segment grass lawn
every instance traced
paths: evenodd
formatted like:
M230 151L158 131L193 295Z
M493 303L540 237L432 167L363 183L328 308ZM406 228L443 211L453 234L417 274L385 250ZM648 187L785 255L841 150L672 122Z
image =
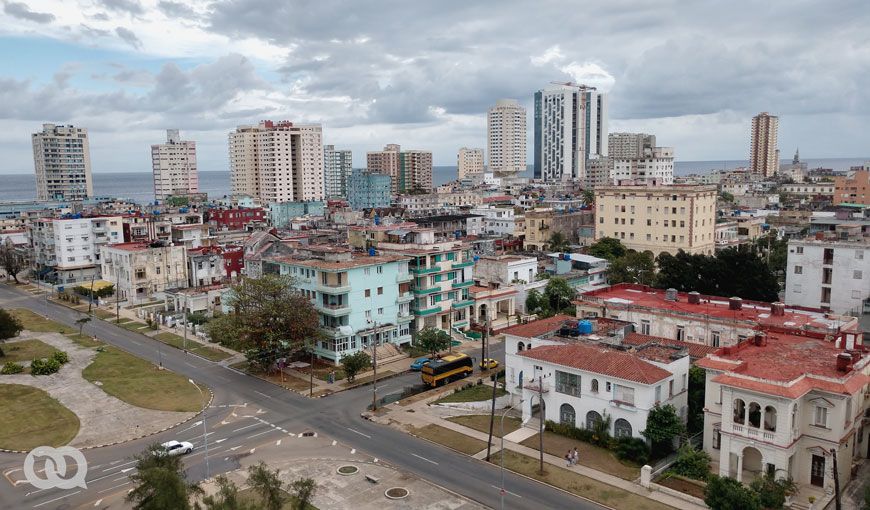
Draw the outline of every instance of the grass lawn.
M258 493L251 488L240 489L238 496L241 503L254 503L258 505L262 505L265 503ZM297 499L293 496L285 491L285 495L287 499L281 508L281 510L297 510ZM308 503L303 510L318 510L318 508Z
M101 319L114 319L115 317L115 313L100 309L99 310L98 308L93 310L94 315L98 318Z
M415 435L449 447L453 449L469 455L473 455L487 448L486 442L434 424L430 424L420 428L411 427L410 432Z
M195 354L202 356L212 361L220 361L231 357L231 354L219 349L207 346L188 337L187 343L188 351ZM157 340L177 348L182 349L184 345L184 340L182 336L167 332L163 332L151 337Z
M75 343L83 347L93 348L104 344L98 340L96 342L92 336L86 334L80 335L77 333L65 335Z
M9 311L22 322L24 329L35 332L47 332L72 333L77 328L68 327L48 319L27 309L14 309Z
M446 418L448 421L471 428L480 432L489 433L490 415L466 415L464 416L457 416ZM504 418L504 431L506 435L522 427L520 418L509 417ZM496 414L493 430L493 437L501 438L501 415Z
M0 384L0 409L4 410L0 415L0 448L18 450L29 450L37 446L45 445L57 447L69 443L78 433L80 425L78 417L43 390L29 386L12 384Z
M0 364L8 362L19 362L30 361L39 358L49 358L53 353L59 350L37 339L24 340L8 343L2 346L5 356L0 357Z
M488 400L492 399L493 387L485 384L475 385L471 387L448 395L433 403L453 403L476 402ZM505 390L497 387L496 398L508 394Z
M135 406L151 409L169 411L183 411L187 412L198 411L207 403L209 396L205 388L201 388L203 394L184 377L167 370L160 370L153 364L112 347L106 347L104 351L98 353L93 362L83 370L82 375L88 381L101 383L100 387L107 393Z
M507 469L557 487L572 493L620 510L673 510L673 508L653 500L628 492L559 467L545 464L545 475L538 474L539 464L538 459L507 450L504 454L504 464ZM501 451L491 457L490 462L497 465L501 462Z
M639 467L627 465L623 463L609 450L553 433L545 430L544 435L544 451L561 459L569 449L578 448L579 454L579 464L628 480L633 480L640 476ZM539 444L539 434L535 435L522 441L522 445L538 450Z

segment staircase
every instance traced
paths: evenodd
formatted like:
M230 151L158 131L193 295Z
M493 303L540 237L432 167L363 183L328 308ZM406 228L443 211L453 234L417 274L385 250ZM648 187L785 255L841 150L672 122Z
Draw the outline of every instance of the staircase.
M403 359L407 358L407 354L400 350L399 347L391 343L386 343L376 348L377 360L377 365L379 366Z

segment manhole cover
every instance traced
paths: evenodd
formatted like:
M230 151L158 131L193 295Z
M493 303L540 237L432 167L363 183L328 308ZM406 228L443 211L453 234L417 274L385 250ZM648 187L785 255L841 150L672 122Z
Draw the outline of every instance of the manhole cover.
M355 474L359 472L359 468L355 466L351 465L340 466L337 470L338 474L345 475L351 475Z
M385 490L385 496L390 499L401 499L405 498L410 494L408 489L401 487L396 487Z
M304 432L300 435L303 437L316 437L316 432L306 431L308 432Z

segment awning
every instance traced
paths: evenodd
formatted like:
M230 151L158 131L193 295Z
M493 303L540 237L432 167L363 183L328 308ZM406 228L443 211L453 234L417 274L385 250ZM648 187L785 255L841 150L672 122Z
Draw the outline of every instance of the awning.
M407 230L397 229L395 230L391 230L386 233L390 235L395 235L402 236L406 235L411 232Z

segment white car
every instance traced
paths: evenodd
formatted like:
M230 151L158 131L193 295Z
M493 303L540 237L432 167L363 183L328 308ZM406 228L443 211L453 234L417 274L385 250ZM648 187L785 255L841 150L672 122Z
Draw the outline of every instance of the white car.
M181 442L173 440L161 444L164 450L166 455L173 456L191 453L194 447L190 442Z

